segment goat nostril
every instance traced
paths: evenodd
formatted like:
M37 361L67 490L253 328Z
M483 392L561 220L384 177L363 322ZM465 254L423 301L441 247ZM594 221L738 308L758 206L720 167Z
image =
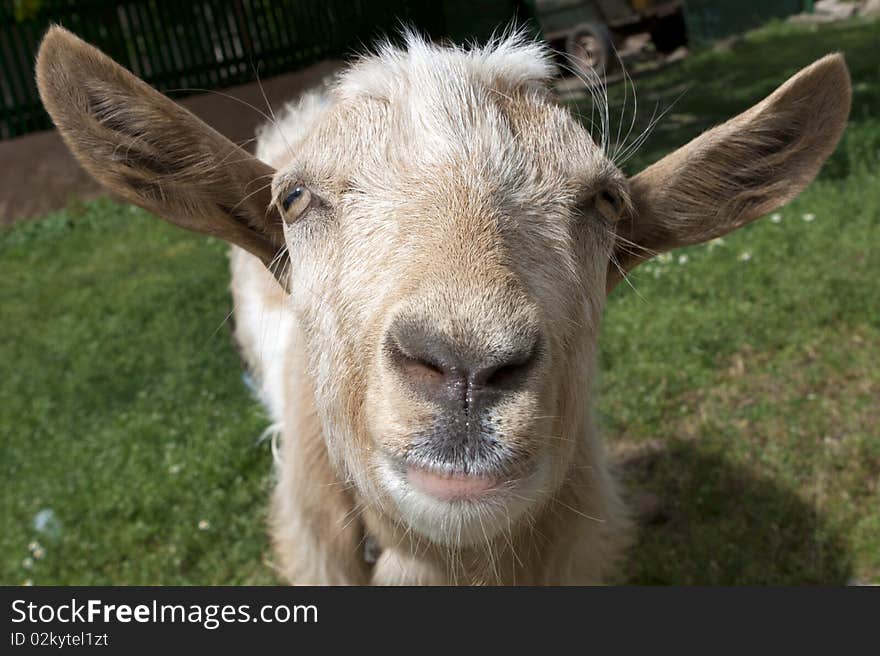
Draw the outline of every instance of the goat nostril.
M420 354L413 353L412 344L406 349L399 340L390 336L386 343L386 350L394 364L408 381L427 388L432 388L443 382L446 377L446 370L434 361Z
M440 367L424 359L411 357L401 352L399 356L399 363L401 368L409 378L426 383L433 383L440 382L445 376L444 370Z
M488 387L502 386L506 383L513 381L524 368L527 363L518 363L499 366L489 373L484 379L482 384Z
M528 353L499 364L474 371L471 377L471 384L475 386L490 389L502 389L511 387L521 382L531 368L531 364L535 359L535 349L531 349Z

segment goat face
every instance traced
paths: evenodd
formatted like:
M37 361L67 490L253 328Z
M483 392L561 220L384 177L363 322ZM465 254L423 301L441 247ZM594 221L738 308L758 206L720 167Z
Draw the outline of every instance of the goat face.
M626 181L568 112L552 104L542 83L548 67L540 48L518 46L532 55L526 82L506 70L479 62L476 54L438 49L412 41L405 58L392 63L388 54L358 65L338 82L335 102L291 150L274 181L274 196L286 224L290 292L303 333L330 451L367 498L432 539L443 542L485 540L558 487L570 463L575 434L584 419L591 360L614 240L614 222L628 202Z

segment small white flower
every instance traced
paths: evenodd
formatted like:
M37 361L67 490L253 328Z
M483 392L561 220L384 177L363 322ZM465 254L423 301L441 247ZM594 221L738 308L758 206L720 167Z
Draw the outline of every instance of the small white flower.
M752 255L751 251L747 250L745 251L744 251L738 256L738 260L744 262L750 261L752 259Z
M806 213L802 215L802 217L803 221L807 222L811 222L815 220L815 214L811 213Z
M175 475L179 474L182 468L183 467L179 464L174 464L169 467L169 470L170 474Z
M28 550L32 553L37 550L41 549L41 547L40 543L36 541L31 541L28 546Z
M203 519L198 522L198 529L202 531L207 531L210 527L210 523L207 519Z
M38 547L32 551L33 558L37 560L38 560L42 559L45 555L45 551L42 547Z
M725 242L723 238L719 237L709 241L707 245L709 251L713 250L718 247L722 246Z
M678 257L678 261L679 265L684 265L688 262L689 258L687 255L681 255Z
M24 559L23 559L21 564L24 569L29 570L33 568L34 562L32 558L28 557Z
M664 264L672 262L673 258L672 254L667 252L659 255L656 259L659 262Z
M781 223L782 219L782 217L781 213L773 213L770 217L771 222L776 224Z

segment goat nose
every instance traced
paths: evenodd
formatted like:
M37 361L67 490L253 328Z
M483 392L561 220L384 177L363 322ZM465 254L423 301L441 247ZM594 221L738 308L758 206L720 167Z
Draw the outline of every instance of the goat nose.
M396 322L389 331L385 341L386 350L392 363L407 386L429 400L442 404L447 411L455 412L469 411L489 405L507 393L514 391L524 384L538 357L539 341L534 330L515 330L503 338L498 338L494 347L476 348L463 342L457 342L443 335L409 322Z

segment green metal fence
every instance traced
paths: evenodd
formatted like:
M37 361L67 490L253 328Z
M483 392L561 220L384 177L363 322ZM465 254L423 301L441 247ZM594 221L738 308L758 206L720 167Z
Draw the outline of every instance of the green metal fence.
M100 0L0 0L0 140L52 127L38 97L33 78L33 63L40 38L51 23L58 23L73 31L161 90L225 87L298 69L325 58L340 57L363 48L381 34L395 34L403 24L413 25L432 36L450 36L457 40L486 37L493 29L510 21L523 3L510 0L472 0L452 3L409 0L132 0L123 3ZM469 24L455 20L459 9L482 18Z

